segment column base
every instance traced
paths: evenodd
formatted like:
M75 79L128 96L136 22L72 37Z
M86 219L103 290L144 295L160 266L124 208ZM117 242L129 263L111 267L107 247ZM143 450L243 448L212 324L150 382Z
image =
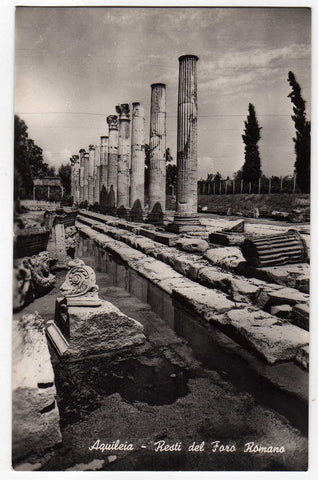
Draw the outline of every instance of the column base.
M198 215L191 215L187 216L179 215L175 215L174 222L167 225L166 230L173 233L198 233L202 232L202 233L206 232L206 227L200 223Z

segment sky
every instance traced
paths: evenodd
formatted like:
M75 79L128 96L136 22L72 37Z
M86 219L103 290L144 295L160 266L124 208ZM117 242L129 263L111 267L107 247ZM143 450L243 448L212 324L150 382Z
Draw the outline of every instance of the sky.
M293 138L295 131L292 119L292 105L288 95L291 89L287 81L288 70L293 71L300 86L306 103L307 118L310 119L310 103L311 17L309 8L122 8L18 7L16 13L15 66L15 111L27 124L30 137L42 148L45 161L57 168L80 149L99 142L100 135L108 135L106 116L116 113L115 106L119 103L141 102L146 112L145 142L149 144L150 84L162 82L167 84L167 146L176 160L177 119L178 57L185 54L198 55L198 178L205 178L207 174L219 172L226 177L240 169L244 162L244 147L242 138L249 102L254 105L261 130L260 151L262 172L267 175L292 175L295 158Z

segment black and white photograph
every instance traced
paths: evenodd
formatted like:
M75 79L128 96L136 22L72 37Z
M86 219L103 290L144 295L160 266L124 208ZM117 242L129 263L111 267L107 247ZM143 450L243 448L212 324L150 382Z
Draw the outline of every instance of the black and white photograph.
M57 6L15 5L14 22L14 129L12 162L14 166L12 328L12 469L17 472L302 472L308 471L310 304L310 194L311 176L312 8L304 6Z

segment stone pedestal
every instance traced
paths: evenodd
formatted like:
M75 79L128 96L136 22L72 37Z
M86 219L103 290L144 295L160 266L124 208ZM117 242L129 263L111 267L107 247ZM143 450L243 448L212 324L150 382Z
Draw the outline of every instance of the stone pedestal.
M95 153L95 149L94 145L90 145L89 148L89 162L88 183L88 201L89 205L93 205L94 203L94 173Z
M160 210L164 214L165 210L166 196L166 88L165 84L159 83L151 84L151 99L150 122L150 154L149 177L149 212L151 213L156 205L156 210ZM159 216L156 222L156 217L154 214L148 220L158 224Z
M138 322L128 317L112 304L98 297L98 289L94 270L81 260L77 259L73 261L74 265L68 273L60 290L64 297L57 299L55 315L55 321L48 326L48 335L59 355L66 359L74 360L100 354L109 355L125 349L141 345L146 340L143 331L143 326Z
M99 189L101 193L103 186L104 186L107 192L107 187L108 165L108 136L101 136L100 151L100 176L99 178L100 180Z
M176 212L173 223L168 226L169 231L178 232L204 231L205 227L201 226L197 212L197 117L198 113L197 98L197 64L198 58L194 55L184 55L179 58L179 76L178 99L177 147L177 167L178 171L177 192Z
M118 119L117 115L112 115L107 117L107 121L109 128L108 158L108 165L107 188L107 192L112 191L112 195L114 200L114 207L118 206L117 205L117 183L118 161Z
M116 111L119 115L118 151L118 164L117 187L117 208L125 207L125 209L129 208L129 170L131 149L130 136L130 129L129 106L128 104L121 104L116 106Z
M131 154L131 168L130 201L130 208L136 208L140 206L143 211L144 208L144 189L145 167L145 157L144 134L144 124L145 126L144 109L138 102L131 104L133 105L132 116Z

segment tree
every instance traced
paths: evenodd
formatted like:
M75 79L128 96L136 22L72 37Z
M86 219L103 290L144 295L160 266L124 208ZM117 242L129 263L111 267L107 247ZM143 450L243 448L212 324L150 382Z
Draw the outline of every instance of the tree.
M14 121L14 196L15 200L22 198L26 198L27 196L32 195L33 183L31 167L29 162L28 153L28 128L24 121L15 114Z
M301 95L301 88L297 82L293 72L289 71L288 76L288 81L293 91L288 96L291 100L294 106L293 109L294 115L291 117L294 122L296 131L296 138L293 138L295 146L296 161L295 162L296 182L302 192L308 193L310 190L310 164L311 142L311 122L306 120L305 103Z
M71 194L71 165L67 164L67 165L62 164L59 169L58 171L58 175L61 179L61 183L64 189L64 192L66 196Z
M259 127L256 115L254 106L250 102L248 109L249 109L249 113L245 122L245 129L242 138L245 145L245 162L242 169L243 171L243 177L244 181L249 182L257 182L261 175L261 165L259 152L257 144L261 137L260 134L261 127Z

